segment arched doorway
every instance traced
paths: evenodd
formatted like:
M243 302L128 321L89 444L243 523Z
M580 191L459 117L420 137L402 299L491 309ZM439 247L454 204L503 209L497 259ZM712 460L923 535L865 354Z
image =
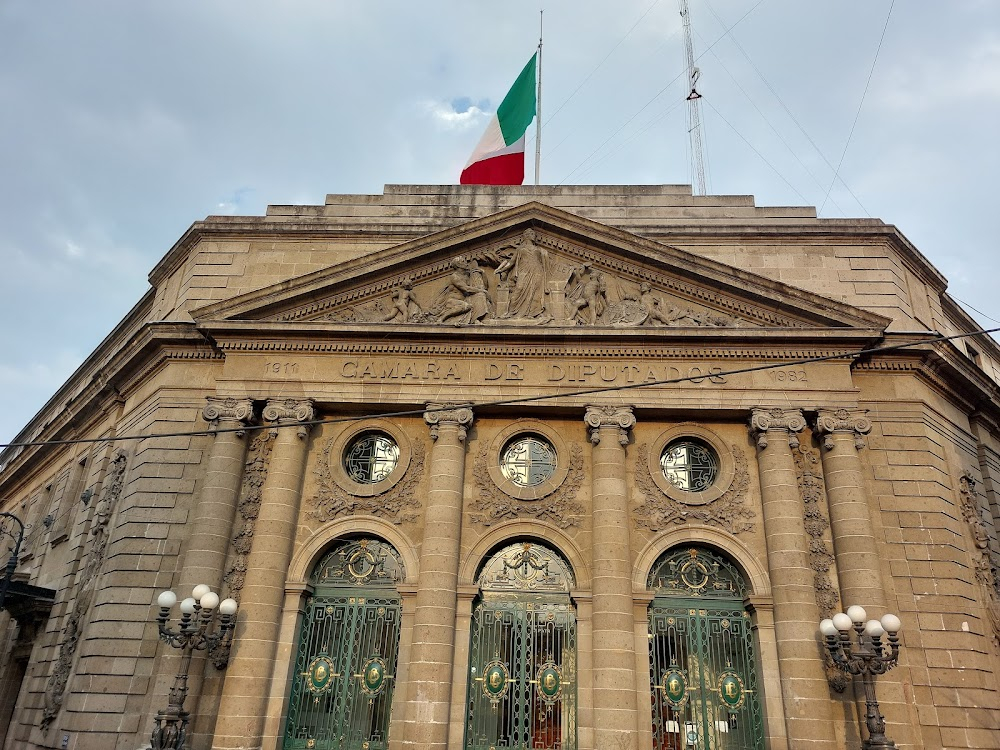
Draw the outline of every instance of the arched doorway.
M400 629L401 607L396 585L405 575L398 551L385 542L371 537L341 540L316 565L309 579L315 591L307 602L299 633L283 746L287 750L385 750L387 743Z
M654 750L764 750L764 734L760 682L750 617L743 603L749 589L742 574L724 557L705 548L686 546L665 552L654 565L646 584L657 594L649 609L650 675L653 741Z
M567 562L556 552L540 544L522 541L508 545L491 556L481 569L477 580L480 590L472 615L465 739L466 750L576 750L576 665L577 661L576 614L568 593L575 579Z

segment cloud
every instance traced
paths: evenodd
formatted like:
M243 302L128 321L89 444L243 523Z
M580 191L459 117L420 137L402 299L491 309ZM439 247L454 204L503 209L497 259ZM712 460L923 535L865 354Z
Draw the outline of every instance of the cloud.
M433 122L445 130L460 131L482 126L492 113L486 110L489 106L489 100L482 100L475 105L469 97L459 97L450 102L432 101L423 102L422 106L426 114L430 116Z
M981 105L984 100L1000 101L1000 36L989 34L966 45L960 55L953 58L934 58L924 57L898 64L888 71L877 100L882 108L909 114L934 110L947 110L950 105L972 100Z
M248 197L255 192L254 188L248 187L242 187L235 190L228 196L221 199L216 206L216 213L223 215L234 215L241 212L241 209L245 209Z

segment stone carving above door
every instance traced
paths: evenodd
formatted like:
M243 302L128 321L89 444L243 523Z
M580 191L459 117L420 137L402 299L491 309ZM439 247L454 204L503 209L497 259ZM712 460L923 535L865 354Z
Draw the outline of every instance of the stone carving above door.
M595 326L629 328L802 326L801 322L761 309L757 316L744 303L729 311L712 306L708 300L722 307L733 301L685 282L528 228L519 233L422 268L409 268L405 274L378 282L300 310L279 314L275 319L385 324L426 324L452 326Z

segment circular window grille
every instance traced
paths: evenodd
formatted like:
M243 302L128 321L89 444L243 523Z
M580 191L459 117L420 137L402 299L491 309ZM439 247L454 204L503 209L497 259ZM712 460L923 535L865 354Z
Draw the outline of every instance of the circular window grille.
M358 437L347 446L344 457L344 467L351 479L360 484L374 484L387 478L398 464L400 453L399 447L393 439L382 433L365 433Z
M500 457L500 466L503 477L519 487L535 487L549 480L555 473L557 466L557 457L554 447L547 441L537 436L532 435L516 437L504 447Z
M710 487L718 477L720 466L719 457L711 447L699 441L684 438L670 442L664 449L660 458L660 465L665 478L675 487L683 491L700 492Z

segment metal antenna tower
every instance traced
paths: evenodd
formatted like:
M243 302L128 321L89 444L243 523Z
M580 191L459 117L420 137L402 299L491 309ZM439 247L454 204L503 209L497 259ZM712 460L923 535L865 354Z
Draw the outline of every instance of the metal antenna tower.
M700 69L694 65L695 61L688 0L679 0L684 33L686 59L690 92L687 97L688 105L688 120L692 167L694 180L693 191L694 195L706 195L706 186L701 127L700 105L699 101L701 96L696 89L696 85L700 77Z

